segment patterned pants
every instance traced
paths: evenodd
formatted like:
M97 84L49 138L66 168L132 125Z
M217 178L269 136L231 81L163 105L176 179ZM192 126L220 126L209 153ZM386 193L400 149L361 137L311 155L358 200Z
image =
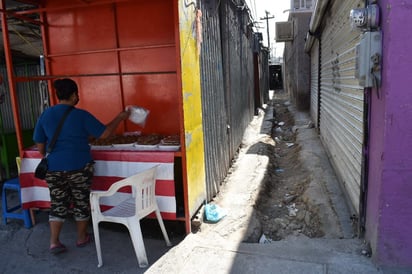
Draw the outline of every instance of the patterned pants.
M66 172L67 171L53 171L47 172L45 179L49 187L51 202L51 207L49 217L49 221L63 221L66 219L69 208L73 210L74 219L77 221L84 221L90 219L90 208L89 199L91 182L94 170L94 163L88 163L84 169Z

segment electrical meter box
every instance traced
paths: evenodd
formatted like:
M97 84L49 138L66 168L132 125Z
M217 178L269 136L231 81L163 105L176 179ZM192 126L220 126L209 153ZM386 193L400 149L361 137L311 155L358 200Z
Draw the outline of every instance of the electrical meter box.
M373 87L378 88L381 84L381 74L382 40L382 35L380 31L373 31L369 32L364 32L361 36L360 43L356 47L356 64L355 77L359 80L359 85L366 88L369 87Z

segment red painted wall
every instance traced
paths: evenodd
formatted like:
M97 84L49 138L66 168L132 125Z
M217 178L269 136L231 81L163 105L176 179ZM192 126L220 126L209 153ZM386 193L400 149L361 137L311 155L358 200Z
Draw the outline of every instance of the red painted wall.
M93 1L89 4L68 0L63 1L46 1L46 13L47 25L45 29L46 59L48 63L48 74L60 77L72 77L79 85L80 100L79 107L87 109L104 122L109 122L117 113L128 105L136 105L143 106L151 111L145 127L141 128L128 121L124 126L120 127L119 132L140 130L144 133L177 134L180 128L179 108L181 104L181 94L177 89L177 65L174 28L175 23L172 0L130 1L123 1L112 4L97 4L102 1Z

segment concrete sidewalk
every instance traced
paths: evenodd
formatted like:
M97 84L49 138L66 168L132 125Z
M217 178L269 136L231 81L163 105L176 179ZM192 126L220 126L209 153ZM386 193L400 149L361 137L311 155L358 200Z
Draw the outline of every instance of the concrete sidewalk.
M177 246L164 255L150 267L146 273L195 273L199 274L214 273L274 273L278 274L285 273L356 273L383 273L372 264L369 258L360 255L361 245L360 241L356 239L308 239L304 238L278 241L267 244L238 243L233 241L222 241L216 242L209 238L205 238L195 234L190 234Z
M150 266L146 269L139 269L127 230L117 226L104 226L101 229L102 249L104 266L97 269L97 258L94 244L81 248L75 248L75 226L73 221L67 220L62 232L61 241L68 246L68 252L57 256L49 255L48 246L49 230L47 220L47 212L39 212L36 218L38 223L32 229L26 229L18 222L13 222L7 225L0 225L0 273L179 273L333 273L384 273L375 267L369 257L361 256L362 240L347 238L349 228L341 227L345 239L328 238L312 239L302 236L289 238L285 240L261 244L244 242L248 236L259 232L253 205L260 188L260 183L266 171L268 160L264 153L259 153L258 142L270 136L272 128L273 109L271 104L252 121L246 131L239 155L214 202L226 211L227 215L217 223L213 224L202 223L199 231L185 236L170 224L165 224L174 247L167 247L161 236L157 224L143 224L143 232L147 254ZM309 128L303 131L298 129L298 139L302 147L302 153L307 153L307 163L313 164L320 159L327 159L314 130ZM331 181L335 179L327 161L317 163L323 166L314 170L321 170L324 177ZM306 114L296 113L298 122L304 124L310 120ZM327 186L332 195L331 200L338 199L339 193ZM344 208L339 208L339 203L332 201L337 209L346 214ZM316 159L310 158L314 150L316 150ZM340 222L349 221L344 216Z

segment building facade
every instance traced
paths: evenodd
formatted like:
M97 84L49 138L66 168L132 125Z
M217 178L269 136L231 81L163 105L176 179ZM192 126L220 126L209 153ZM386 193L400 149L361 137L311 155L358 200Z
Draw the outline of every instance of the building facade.
M409 64L412 60L407 44L412 41L408 28L412 21L410 14L412 3L405 1L382 0L378 1L357 1L318 0L309 24L305 50L310 56L310 80L311 116L319 131L321 139L327 151L356 220L360 234L371 246L372 258L377 265L405 269L412 267L412 237L411 233L412 219L412 184L411 145L412 126L408 121L412 111L412 96L408 91ZM357 17L355 11L363 11L362 17Z

